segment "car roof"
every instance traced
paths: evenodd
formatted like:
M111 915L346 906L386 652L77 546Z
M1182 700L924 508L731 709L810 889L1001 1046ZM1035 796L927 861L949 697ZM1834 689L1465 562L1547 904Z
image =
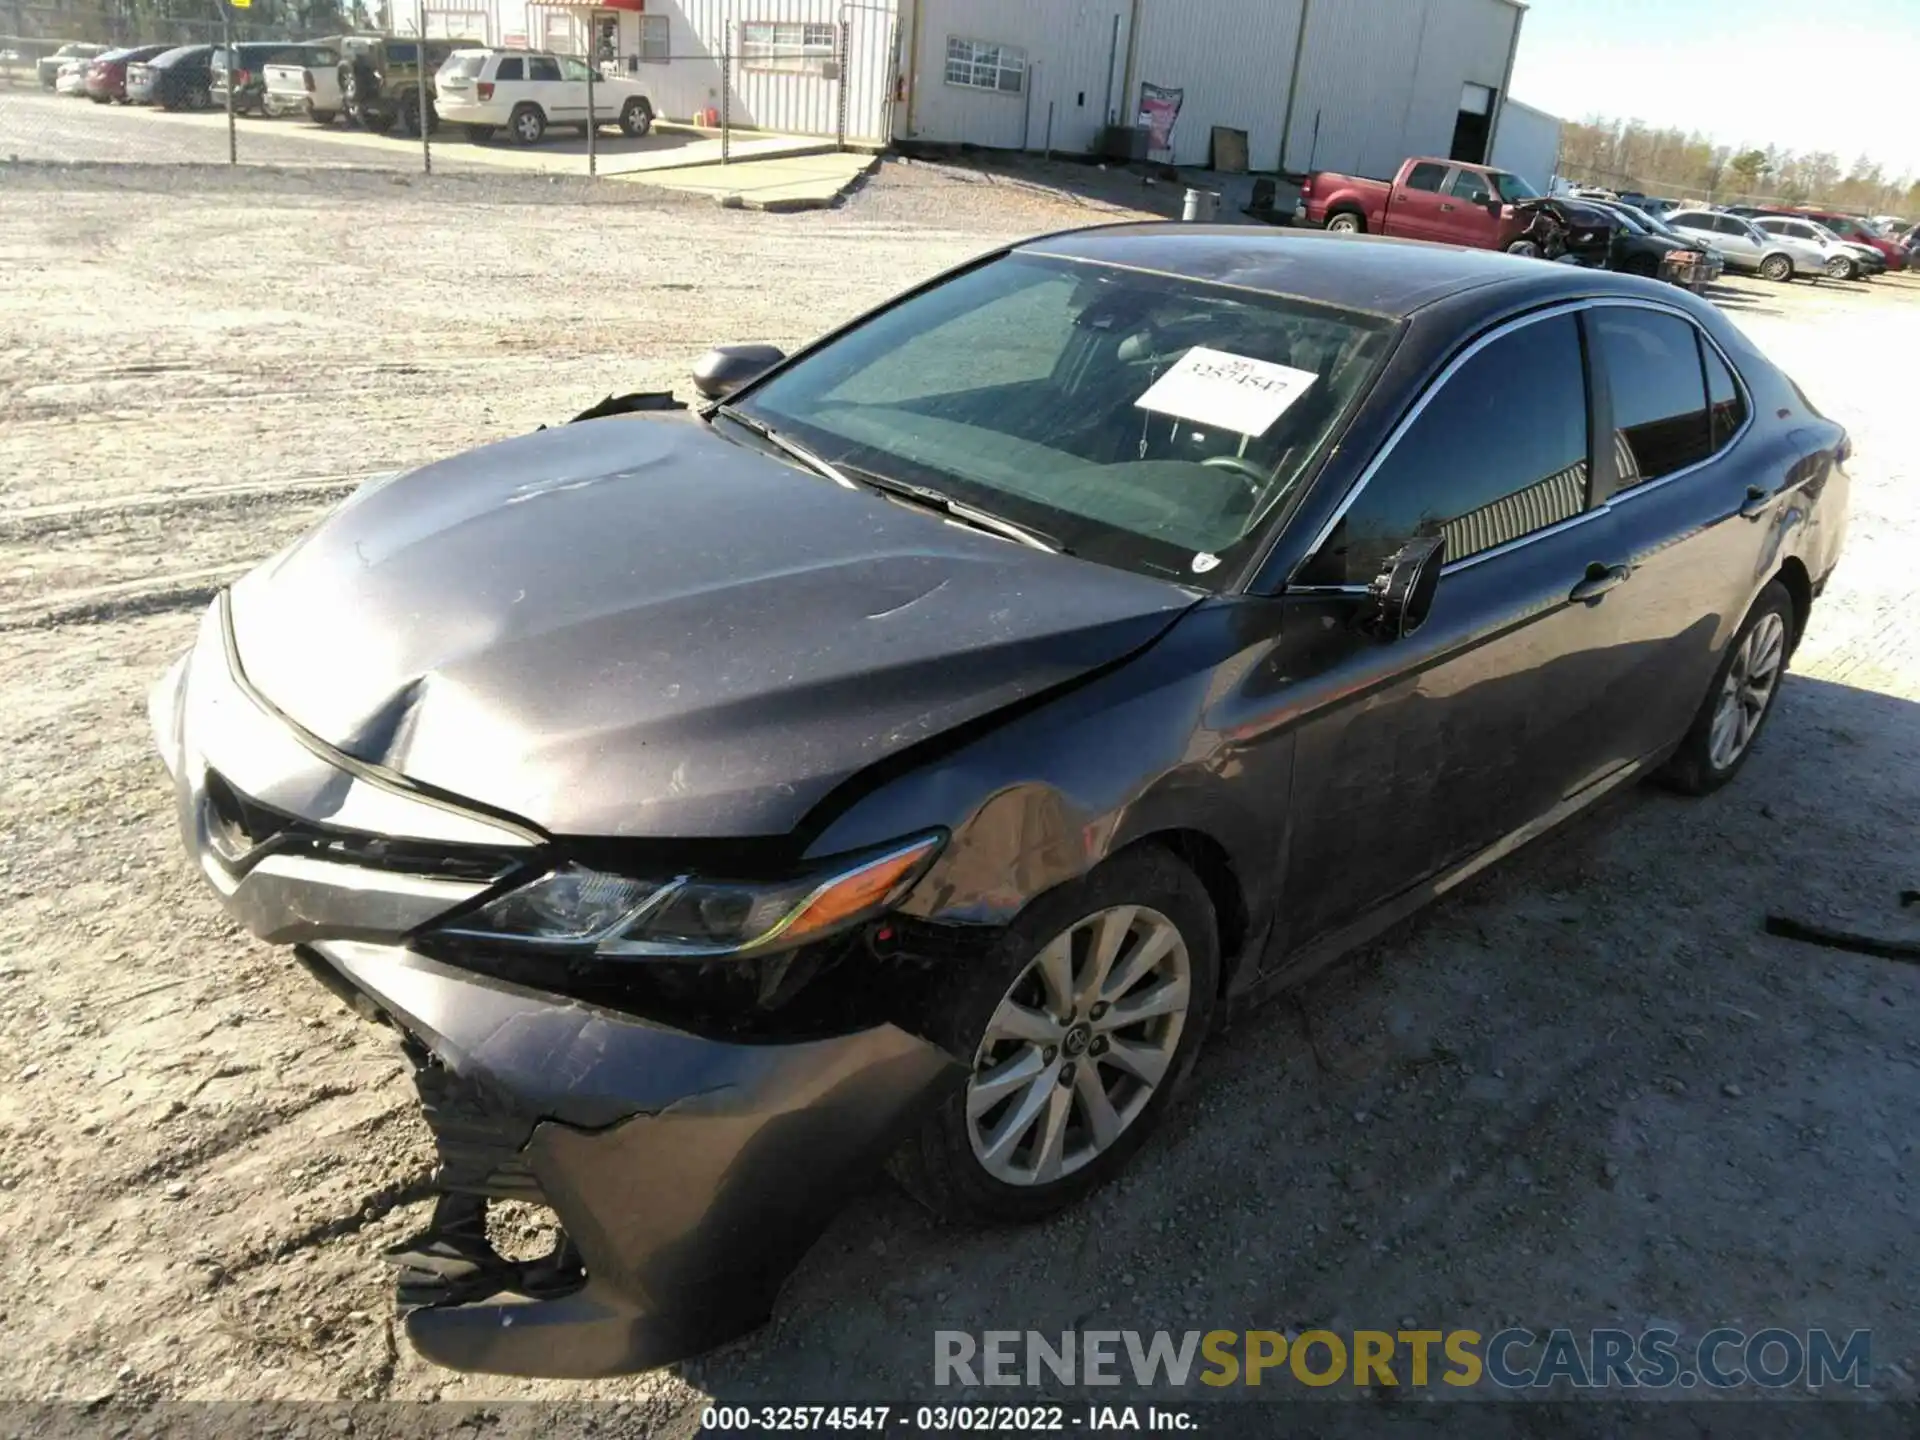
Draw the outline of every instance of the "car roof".
M1533 290L1548 298L1557 293L1588 292L1607 272L1553 264L1494 251L1369 236L1339 235L1304 229L1201 225L1166 222L1109 226L1043 236L1014 247L1016 252L1105 264L1310 300L1342 308L1399 318L1452 295L1493 286Z
M204 44L193 44L175 47L154 57L156 67L160 66L161 62L177 62L192 58L200 54L210 54L215 47Z

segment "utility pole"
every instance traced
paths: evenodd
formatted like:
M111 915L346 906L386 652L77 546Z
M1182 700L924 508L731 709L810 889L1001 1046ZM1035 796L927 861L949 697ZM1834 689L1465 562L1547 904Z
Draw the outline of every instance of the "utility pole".
M426 74L427 60L424 0L417 0L416 8L417 24L416 68L417 106L423 157L423 172L429 176L432 172L430 137L430 115Z
M234 84L234 56L232 26L232 13L235 8L250 8L251 0L224 0L221 7L226 106L230 166L237 166L237 138Z

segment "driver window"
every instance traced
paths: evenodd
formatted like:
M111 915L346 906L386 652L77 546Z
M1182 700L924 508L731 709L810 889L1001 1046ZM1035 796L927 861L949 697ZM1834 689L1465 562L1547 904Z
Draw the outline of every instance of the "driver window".
M1589 441L1584 369L1576 320L1565 313L1527 324L1492 341L1445 381L1367 480L1320 550L1306 562L1297 578L1306 585L1368 585L1390 557L1414 536L1439 533L1446 537L1446 559L1452 562L1577 516L1588 507Z
M581 61L572 58L562 57L560 62L564 79L571 82L584 82L589 79L588 66Z
M1485 178L1476 172L1462 171L1457 174L1449 187L1449 191L1453 196L1483 205L1492 199Z

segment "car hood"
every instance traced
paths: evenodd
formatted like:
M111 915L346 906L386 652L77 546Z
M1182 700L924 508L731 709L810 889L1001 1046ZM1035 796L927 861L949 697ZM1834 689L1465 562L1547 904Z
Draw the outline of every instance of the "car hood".
M580 422L486 447L362 489L310 533L236 584L231 609L238 660L252 686L294 723L349 755L565 835L739 837L786 834L841 781L905 748L1121 659L1151 642L1197 595L1175 584L1029 548L830 481L719 437L698 420L658 418Z

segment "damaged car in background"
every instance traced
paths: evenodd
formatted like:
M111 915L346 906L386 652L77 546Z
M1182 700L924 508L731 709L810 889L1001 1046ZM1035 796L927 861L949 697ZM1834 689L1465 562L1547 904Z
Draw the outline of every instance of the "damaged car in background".
M1057 234L987 254L786 357L767 346L722 346L699 365L697 413L609 401L581 419L373 482L218 598L150 706L191 860L231 915L399 1037L439 1152L432 1218L392 1255L413 1346L450 1367L561 1377L627 1372L689 1355L756 1326L849 1189L883 1164L939 1215L978 1223L1032 1220L1108 1181L1164 1123L1222 1009L1289 985L1598 797L1644 774L1704 795L1745 765L1843 538L1848 438L1711 306L1654 281L1478 251L1228 228L1146 225ZM548 1207L561 1233L550 1254L514 1261L488 1244L487 1207L505 1198Z

